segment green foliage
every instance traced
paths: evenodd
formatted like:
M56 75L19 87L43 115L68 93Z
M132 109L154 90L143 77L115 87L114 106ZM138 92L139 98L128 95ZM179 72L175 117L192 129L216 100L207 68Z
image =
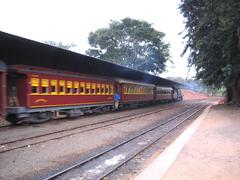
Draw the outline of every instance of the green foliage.
M88 55L124 66L138 70L155 73L159 73L165 70L165 64L168 59L169 61L169 44L164 43L163 39L165 34L154 29L151 24L144 21L142 21L126 18L119 22L117 21L113 21L109 24L109 28L102 28L90 33L88 38L91 48L86 51Z
M240 76L240 5L240 1L238 0L188 0L181 0L180 8L182 13L186 20L186 33L185 37L187 41L186 47L184 53L189 49L190 50L189 63L196 66L197 72L197 78L202 80L205 84L221 88L222 86L235 88L234 87Z
M64 44L61 42L48 41L44 41L44 43L49 45L57 47L68 50L71 48L76 46L77 45L73 43L69 44Z

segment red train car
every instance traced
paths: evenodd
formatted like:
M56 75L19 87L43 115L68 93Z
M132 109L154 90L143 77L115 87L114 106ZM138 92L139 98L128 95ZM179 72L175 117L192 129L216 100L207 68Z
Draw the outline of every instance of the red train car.
M55 70L21 65L16 65L11 67L7 77L8 85L7 95L8 107L8 114L7 119L13 123L17 121L27 119L32 122L41 122L50 119L55 111L66 114L71 117L76 116L89 112L103 110L103 108L110 108L114 102L113 96L114 92L114 82L112 79L102 78L98 76L86 75Z
M173 88L166 87L162 87L158 86L156 88L156 101L169 101L173 100L174 96L173 98Z
M111 78L94 75L77 73L44 68L22 65L15 65L7 68L3 63L0 63L0 115L6 115L7 120L13 123L18 123L23 121L37 123L46 121L58 114L63 114L69 117L74 117L82 115L86 113L99 112L108 111L114 107L114 94L117 90L121 95L120 103L120 107L139 106L139 105L150 104L162 101L170 101L174 100L178 97L179 93L174 93L174 88L161 87L157 87L153 84Z
M147 84L138 82L122 80L117 80L118 84L119 84L119 88L121 96L120 105L122 106L132 104L138 105L144 103L153 102L154 100L154 89L155 85L151 84Z

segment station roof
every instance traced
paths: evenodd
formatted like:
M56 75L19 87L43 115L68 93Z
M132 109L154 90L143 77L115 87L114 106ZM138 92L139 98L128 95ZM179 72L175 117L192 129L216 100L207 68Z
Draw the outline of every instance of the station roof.
M43 67L62 70L82 73L99 75L104 76L129 80L136 81L140 81L145 83L149 83L161 86L182 86L179 83L156 76L145 73L111 63L91 57L70 51L31 40L3 32L0 31L0 61L5 62L7 66L19 64Z

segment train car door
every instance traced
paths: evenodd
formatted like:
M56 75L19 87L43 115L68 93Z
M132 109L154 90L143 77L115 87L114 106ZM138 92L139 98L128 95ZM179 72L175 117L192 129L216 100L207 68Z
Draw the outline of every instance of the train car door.
M6 67L4 63L0 61L0 117L5 115L6 103Z

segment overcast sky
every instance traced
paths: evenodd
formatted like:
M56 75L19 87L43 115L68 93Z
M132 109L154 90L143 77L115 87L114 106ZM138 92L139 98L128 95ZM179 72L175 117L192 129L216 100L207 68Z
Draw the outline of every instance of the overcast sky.
M184 30L183 17L179 12L178 7L180 0L88 0L84 1L76 0L0 0L0 30L9 33L21 36L30 39L42 42L48 40L65 43L74 43L78 45L71 50L84 54L86 49L89 47L87 39L90 32L100 28L108 27L110 20L116 20L118 21L126 17L140 20L144 20L152 24L155 29L166 33L165 42L171 43L171 47L170 51L174 65L168 65L168 72L161 75L162 77L171 76L175 77L180 76L186 79L187 69L187 57L180 58L180 55L184 47L182 35L177 35Z

